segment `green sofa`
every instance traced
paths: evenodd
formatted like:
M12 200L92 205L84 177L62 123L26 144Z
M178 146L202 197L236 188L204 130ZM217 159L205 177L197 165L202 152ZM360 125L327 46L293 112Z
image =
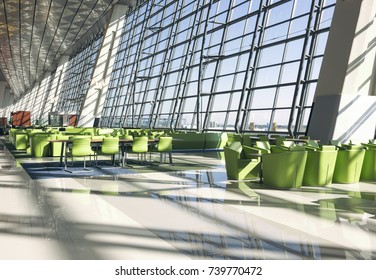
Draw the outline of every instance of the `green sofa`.
M266 153L262 154L262 161L263 183L269 186L279 188L299 188L302 186L304 173L307 157L308 152L304 150L288 150L282 151L282 150L278 152Z
M347 147L339 150L338 151L333 177L333 182L338 183L354 183L359 182L364 158L365 154L365 148L360 145L348 145Z
M363 163L360 178L360 180L367 181L375 181L376 179L376 144L368 143L369 144L364 143L366 144L361 144L366 147Z
M259 178L260 174L260 156L255 156L255 154L261 154L258 150L248 146L244 146L239 142L232 142L229 146L225 146L224 148L225 166L228 179L239 180L248 179Z
M317 149L309 149L308 151L306 164L304 174L303 181L303 185L312 186L321 186L330 185L332 182L334 169L336 164L337 151L336 146L324 145Z

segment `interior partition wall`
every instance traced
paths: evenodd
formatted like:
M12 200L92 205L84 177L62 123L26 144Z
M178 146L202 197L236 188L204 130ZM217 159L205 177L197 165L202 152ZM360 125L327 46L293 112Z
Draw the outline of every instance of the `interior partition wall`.
M241 131L260 131L269 132L276 131L294 134L303 134L306 130L318 76L335 5L335 0L264 0L240 1L186 0L158 1L140 1L138 5L128 12L124 25L101 119L101 126L121 127L169 128L173 129Z

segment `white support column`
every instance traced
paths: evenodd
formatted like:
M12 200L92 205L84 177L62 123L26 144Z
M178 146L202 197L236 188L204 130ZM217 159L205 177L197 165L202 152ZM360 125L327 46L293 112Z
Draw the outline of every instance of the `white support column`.
M318 139L325 143L334 138L346 143L350 139L366 141L374 137L376 122L376 100L375 91L376 79L375 75L376 69L376 23L375 19L376 9L376 0L342 0L337 1L319 78L317 85L310 125L307 133L311 138Z
M8 119L10 118L10 114L13 110L13 106L12 105L14 101L14 96L11 91L9 87L6 87L4 93L3 108L3 116L8 118Z
M125 5L115 5L113 9L110 22L104 35L102 46L100 50L99 55L94 71L90 86L83 105L79 119L78 126L83 127L89 127L93 126L95 118L100 118L105 99L105 94L107 90L116 55L116 51L119 43L125 15L129 7Z
M0 84L0 117L8 117L5 114L6 110L5 99L5 95L6 87L7 83L5 81L1 81Z
M0 108L4 108L6 106L5 103L5 92L7 83L5 81L1 81L0 84Z

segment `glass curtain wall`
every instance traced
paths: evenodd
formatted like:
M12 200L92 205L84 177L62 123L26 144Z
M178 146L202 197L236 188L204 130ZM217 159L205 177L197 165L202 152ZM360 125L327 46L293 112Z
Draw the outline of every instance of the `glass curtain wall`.
M316 84L334 8L335 0L216 0L186 0L158 1L143 1L127 15L101 119L101 125L113 127L135 127L185 129L191 130L258 131L277 131L296 134L304 133L308 123Z
M83 47L75 54L70 57L62 86L62 88L58 103L57 110L59 112L78 114L80 112L84 99L89 88L92 75L102 41L103 37L103 34L98 34L90 43Z

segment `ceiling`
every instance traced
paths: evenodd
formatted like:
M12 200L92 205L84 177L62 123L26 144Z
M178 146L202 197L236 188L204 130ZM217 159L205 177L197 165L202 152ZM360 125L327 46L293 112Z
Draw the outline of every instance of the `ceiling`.
M44 72L54 67L61 55L68 54L78 46L96 35L108 22L112 7L116 4L135 5L137 0L0 0L0 72L0 78L5 78L10 88L16 96L21 95L33 86L35 82L42 77Z

